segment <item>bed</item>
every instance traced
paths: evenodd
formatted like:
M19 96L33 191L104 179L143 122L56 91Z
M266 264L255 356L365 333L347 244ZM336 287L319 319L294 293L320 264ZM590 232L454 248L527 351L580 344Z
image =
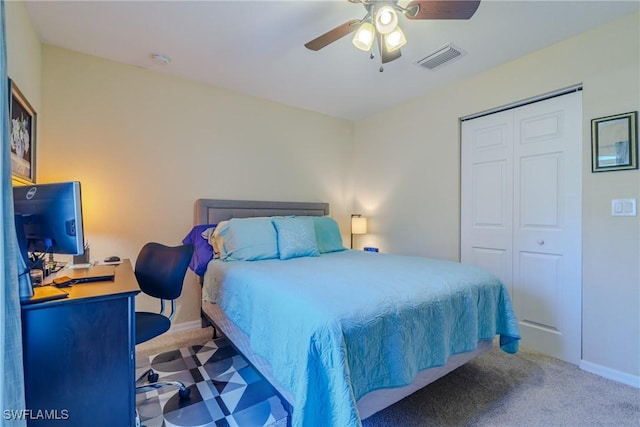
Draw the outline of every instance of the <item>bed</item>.
M359 426L362 420L398 401L490 349L497 335L502 349L510 353L517 352L520 335L506 288L492 275L475 267L441 260L348 250L337 250L304 256L293 256L285 260L270 258L251 261L234 261L210 260L202 277L202 312L278 391L291 414L291 423L295 426ZM195 225L201 226L217 224L235 218L260 218L281 217L274 224L277 239L284 240L290 224L300 225L302 221L325 221L330 211L327 203L265 202L201 199L196 202ZM280 257L289 249L280 246Z

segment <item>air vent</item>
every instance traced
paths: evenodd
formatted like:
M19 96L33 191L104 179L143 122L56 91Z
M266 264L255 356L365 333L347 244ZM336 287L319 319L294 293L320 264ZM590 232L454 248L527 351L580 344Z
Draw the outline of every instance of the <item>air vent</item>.
M464 53L462 50L449 44L444 47L431 54L416 63L420 66L431 70L445 63L463 55Z

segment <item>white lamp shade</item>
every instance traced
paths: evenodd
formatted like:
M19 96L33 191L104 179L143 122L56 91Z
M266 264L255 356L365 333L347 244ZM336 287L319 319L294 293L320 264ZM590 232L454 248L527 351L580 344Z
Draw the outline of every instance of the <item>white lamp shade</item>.
M390 5L385 5L376 10L374 17L375 27L377 31L384 35L391 33L398 25L398 17L396 11Z
M400 48L406 44L406 37L398 25L392 32L384 36L384 41L386 48L388 52L392 52Z
M360 26L356 32L352 40L353 45L357 48L364 51L369 51L373 44L375 36L375 29L372 24L368 22L363 22Z
M367 218L365 217L352 217L351 229L351 233L354 234L366 234L367 232Z

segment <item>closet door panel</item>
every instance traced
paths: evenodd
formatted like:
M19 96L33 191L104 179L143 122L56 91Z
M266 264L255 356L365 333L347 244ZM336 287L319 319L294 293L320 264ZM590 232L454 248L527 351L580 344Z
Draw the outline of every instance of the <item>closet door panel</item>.
M464 138L461 155L462 167L461 231L462 241L468 243L461 246L461 261L483 267L497 276L509 287L512 279L512 261L513 159L513 112L505 112L462 123Z
M513 234L514 256L513 271L514 275L513 300L516 313L520 321L523 344L577 365L581 358L581 119L581 93L573 93L520 107L514 110L514 230Z

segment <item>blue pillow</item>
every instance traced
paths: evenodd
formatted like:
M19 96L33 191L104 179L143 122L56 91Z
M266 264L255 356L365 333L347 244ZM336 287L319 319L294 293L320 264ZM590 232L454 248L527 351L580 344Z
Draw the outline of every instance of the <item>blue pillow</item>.
M216 229L214 233L220 240L222 248L220 258L224 261L249 261L278 258L278 247L276 231L270 218L262 217L256 217L254 218L233 218L220 230Z
M189 266L192 271L199 275L203 275L205 273L208 263L213 257L213 249L206 239L202 235L205 231L216 226L215 224L206 224L202 225L195 225L192 229L185 237L182 242L185 244L194 244L194 251Z
M337 222L332 218L328 216L319 216L317 217L312 217L314 223L317 245L320 253L326 253L347 250L343 245L343 240Z
M273 218L272 220L277 232L277 236L279 256L281 260L299 257L312 256L319 256L319 251L317 246L314 225L314 221L304 218Z

